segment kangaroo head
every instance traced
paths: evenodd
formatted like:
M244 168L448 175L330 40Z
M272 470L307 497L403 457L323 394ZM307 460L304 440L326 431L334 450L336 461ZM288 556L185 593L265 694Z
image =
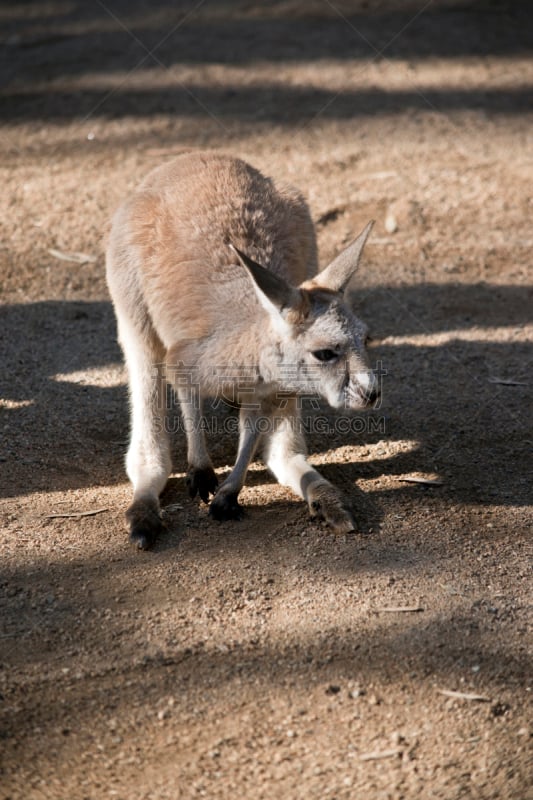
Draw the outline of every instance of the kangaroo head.
M366 351L367 328L352 312L344 300L343 293L358 265L363 248L373 223L369 223L356 240L313 279L296 288L291 286L283 279L233 248L250 274L258 299L270 317L272 330L276 339L275 364L270 365L270 373L282 390L301 394L316 393L323 397L332 407L357 409L374 405L379 396L378 381L369 367Z

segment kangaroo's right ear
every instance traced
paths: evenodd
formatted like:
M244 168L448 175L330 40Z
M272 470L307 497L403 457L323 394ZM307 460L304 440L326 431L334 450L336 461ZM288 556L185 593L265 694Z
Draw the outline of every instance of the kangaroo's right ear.
M299 300L299 292L289 285L285 280L259 264L231 244L231 248L236 254L250 276L258 298L264 308L273 316L282 319L282 312L286 309L293 307Z
M357 268L361 257L364 246L374 223L371 220L357 238L324 269L313 278L311 283L315 286L336 292L343 292Z

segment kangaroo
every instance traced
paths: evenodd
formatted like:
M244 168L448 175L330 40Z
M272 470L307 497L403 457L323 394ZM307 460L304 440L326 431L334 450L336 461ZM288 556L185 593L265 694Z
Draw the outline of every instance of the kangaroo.
M158 498L171 472L170 443L164 405L167 384L171 385L179 400L187 437L188 483L189 495L210 503L209 512L218 521L240 517L243 509L237 501L250 463L261 440L264 462L277 479L307 501L312 516L324 519L337 534L351 532L355 525L341 493L307 462L298 396L312 392L324 398L333 408L360 409L374 405L379 395L378 381L368 365L366 353L366 328L345 303L342 293L356 269L372 223L330 264L318 273L316 237L308 206L297 189L274 182L240 159L214 152L189 152L152 171L136 191L115 213L107 251L107 279L118 323L118 333L128 369L131 404L131 439L125 466L133 487L133 501L126 512L130 541L141 550L151 548L163 526ZM202 423L202 400L219 396L233 396L240 407L238 452L234 467L220 487L208 453Z

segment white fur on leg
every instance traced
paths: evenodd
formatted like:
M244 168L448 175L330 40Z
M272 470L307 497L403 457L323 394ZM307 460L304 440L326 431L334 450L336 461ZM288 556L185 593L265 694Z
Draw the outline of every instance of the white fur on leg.
M305 444L301 428L300 416L295 399L286 408L286 415L271 436L265 449L265 458L267 465L281 484L288 486L298 495L307 501L312 516L317 516L328 522L336 533L347 533L353 530L355 526L351 516L344 507L341 493L307 462Z
M292 397L287 403L282 413L283 417L277 417L275 430L271 433L266 445L264 455L265 461L268 467L281 484L288 486L300 497L305 497L302 480L303 476L313 472L318 480L323 480L319 474L307 461L305 440L301 431L301 419L297 406L297 401Z
M157 498L165 485L171 470L171 462L168 432L165 429L166 386L163 371L162 352L139 333L131 323L119 314L119 333L128 368L132 416L131 440L126 460L126 469L134 489L134 499L143 498Z

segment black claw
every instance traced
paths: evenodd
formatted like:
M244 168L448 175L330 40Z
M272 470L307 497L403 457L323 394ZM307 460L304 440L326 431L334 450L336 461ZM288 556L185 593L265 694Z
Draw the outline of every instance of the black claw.
M165 527L159 515L158 505L156 501L148 501L138 500L131 505L126 512L126 519L130 527L129 542L140 550L147 550L153 547L159 535Z
M210 494L215 494L218 484L218 479L212 467L200 468L191 467L187 473L186 482L190 496L193 500L198 493L204 503L208 503Z
M222 494L218 493L213 499L209 507L209 515L218 521L239 520L244 516L244 509L237 501L238 493L226 494Z
M130 530L129 540L132 545L138 549L145 551L151 549L154 545L157 537L158 536L151 531L139 530Z

